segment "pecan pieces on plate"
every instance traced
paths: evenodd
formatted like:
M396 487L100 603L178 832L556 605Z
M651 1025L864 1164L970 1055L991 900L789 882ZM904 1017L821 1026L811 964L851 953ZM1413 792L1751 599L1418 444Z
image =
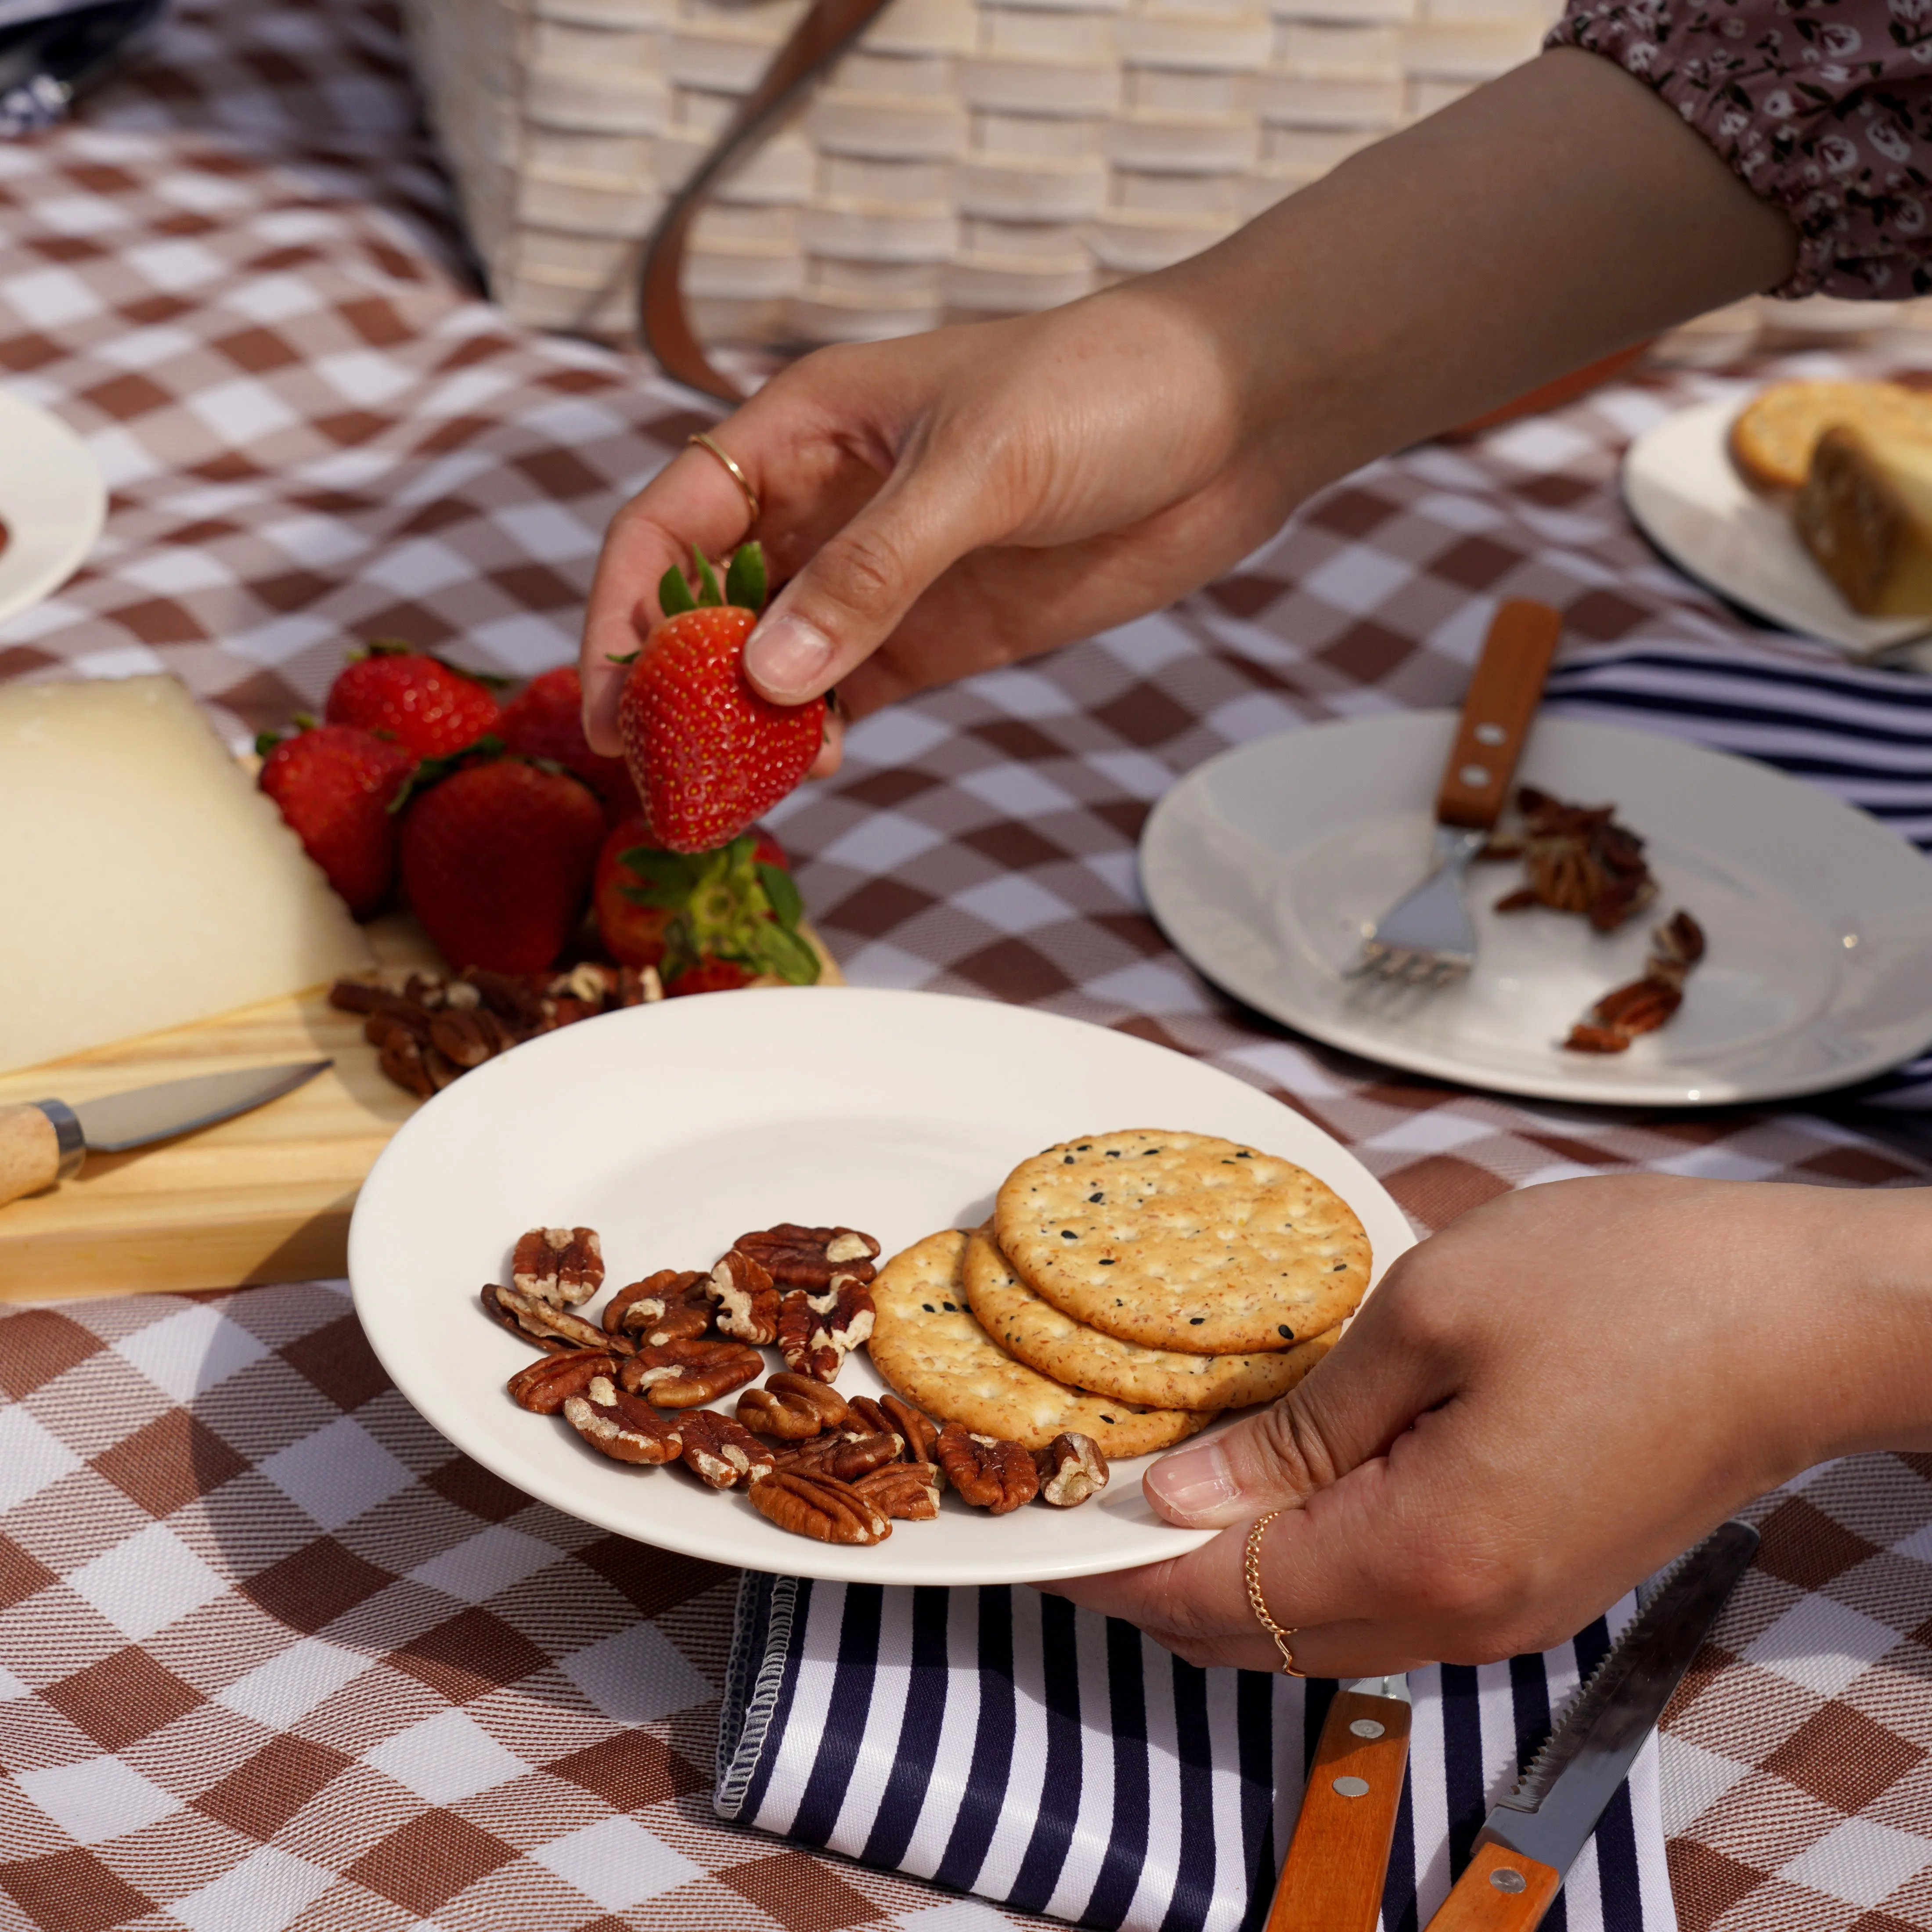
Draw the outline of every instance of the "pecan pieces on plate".
M580 1227L530 1229L515 1244L512 1265L512 1286L524 1294L555 1304L575 1306L593 1298L602 1285L605 1271L599 1239L594 1229Z
M1569 1051L1611 1054L1626 1051L1634 1039L1663 1026L1682 1004L1683 982L1705 954L1706 940L1702 928L1688 912L1680 909L1652 933L1652 952L1646 961L1644 976L1604 994L1562 1044Z
M891 1532L887 1515L850 1484L817 1476L782 1471L750 1486L749 1499L761 1514L781 1528L829 1544L867 1545L883 1541Z
M938 1435L936 1460L953 1488L967 1503L995 1514L1005 1514L1032 1500L1040 1490L1040 1476L1031 1454L1019 1443L971 1432L957 1423L948 1423Z

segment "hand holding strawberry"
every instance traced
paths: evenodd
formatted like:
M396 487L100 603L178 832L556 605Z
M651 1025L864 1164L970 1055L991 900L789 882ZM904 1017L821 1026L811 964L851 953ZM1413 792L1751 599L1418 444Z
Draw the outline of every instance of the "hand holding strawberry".
M709 561L695 552L696 591L674 565L659 584L661 618L630 664L620 700L619 726L626 756L656 845L680 854L710 853L725 845L796 786L809 768L824 738L826 701L821 697L796 706L778 706L756 692L744 674L743 650L765 599L766 577L763 553L755 543L743 545L730 560L722 592Z

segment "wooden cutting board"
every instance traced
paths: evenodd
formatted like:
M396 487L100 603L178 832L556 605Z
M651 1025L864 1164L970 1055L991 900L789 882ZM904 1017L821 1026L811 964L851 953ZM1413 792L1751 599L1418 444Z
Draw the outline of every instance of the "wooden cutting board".
M0 1209L0 1301L41 1300L130 1292L202 1290L342 1275L350 1216L362 1180L395 1130L422 1103L388 1081L362 1034L361 1017L333 1010L320 989L98 1048L0 1078L0 1105L55 1096L73 1102L132 1087L253 1065L327 1056L334 1066L290 1095L208 1129L124 1154L89 1154L77 1178ZM383 964L440 968L433 948L412 920L398 914L374 922L368 930ZM826 969L822 984L843 983L835 963L812 934Z

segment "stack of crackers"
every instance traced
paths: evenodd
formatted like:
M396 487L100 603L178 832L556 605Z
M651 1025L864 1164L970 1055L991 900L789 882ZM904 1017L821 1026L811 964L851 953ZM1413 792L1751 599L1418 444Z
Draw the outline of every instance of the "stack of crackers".
M1368 1238L1354 1212L1327 1185L1288 1161L1217 1137L1138 1129L1066 1142L1021 1163L1000 1186L992 1220L979 1228L935 1233L893 1258L872 1284L877 1312L868 1352L880 1375L905 1398L940 1419L1039 1449L1066 1432L1089 1436L1110 1458L1167 1448L1229 1408L1276 1400L1324 1356L1368 1287L1372 1258Z

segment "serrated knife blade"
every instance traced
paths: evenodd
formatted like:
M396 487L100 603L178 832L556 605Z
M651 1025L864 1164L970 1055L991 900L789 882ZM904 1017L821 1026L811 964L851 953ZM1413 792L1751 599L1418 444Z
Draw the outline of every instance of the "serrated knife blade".
M1646 1602L1572 1702L1512 1793L1496 1805L1478 1838L1472 1862L1430 1924L1430 1932L1527 1932L1540 1923L1568 1870L1608 1806L1759 1544L1756 1531L1734 1521L1722 1526L1662 1576Z

